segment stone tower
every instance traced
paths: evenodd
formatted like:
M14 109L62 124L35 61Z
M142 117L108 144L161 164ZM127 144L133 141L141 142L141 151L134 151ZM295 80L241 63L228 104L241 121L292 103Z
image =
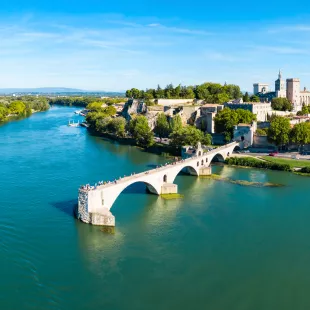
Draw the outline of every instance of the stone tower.
M282 78L282 75L280 69L279 72L278 78L275 82L275 89L276 93L278 91L284 91L285 89L285 82Z
M291 101L292 104L294 108L294 111L299 111L302 109L302 105L300 101L300 80L297 78L286 79L287 88L286 91L286 96L289 101Z

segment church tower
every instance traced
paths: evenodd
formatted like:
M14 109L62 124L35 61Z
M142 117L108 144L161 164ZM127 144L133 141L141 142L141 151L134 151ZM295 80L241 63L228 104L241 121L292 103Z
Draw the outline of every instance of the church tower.
M281 70L279 70L278 78L275 82L275 87L276 97L286 98L285 82L282 78Z

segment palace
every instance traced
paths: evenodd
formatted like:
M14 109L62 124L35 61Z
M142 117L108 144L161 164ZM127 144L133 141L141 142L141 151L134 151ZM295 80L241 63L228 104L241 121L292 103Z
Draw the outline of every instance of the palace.
M300 80L297 78L290 78L285 81L282 77L281 71L279 71L278 79L275 82L275 91L269 91L269 85L262 83L257 83L253 84L253 93L259 97L261 102L270 102L274 98L287 98L291 102L293 106L293 110L296 112L302 109L303 104L308 105L310 104L310 92L305 87L303 91L300 90Z

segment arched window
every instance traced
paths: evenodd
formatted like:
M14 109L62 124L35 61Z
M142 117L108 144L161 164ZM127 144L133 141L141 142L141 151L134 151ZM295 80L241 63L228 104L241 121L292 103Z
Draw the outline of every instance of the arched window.
M204 165L204 160L201 160L201 165Z
M164 175L163 180L164 183L167 183L167 175Z
M201 156L201 151L199 151L198 156Z
M199 160L197 163L197 167L199 167Z

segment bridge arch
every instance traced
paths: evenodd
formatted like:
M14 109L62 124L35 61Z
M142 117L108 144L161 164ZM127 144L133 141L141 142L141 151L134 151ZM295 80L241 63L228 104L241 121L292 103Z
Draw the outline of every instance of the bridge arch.
M131 182L123 184L119 184L119 186L115 186L113 191L103 190L102 191L101 195L103 196L103 200L104 204L101 206L105 209L106 209L110 210L113 206L118 197L127 189L133 185L135 184L142 183L145 185L147 191L152 194L156 195L160 195L161 191L161 184L154 183L153 185L152 183L142 180L137 179L139 180L134 180Z
M177 170L172 171L169 175L169 181L170 183L174 183L176 177L182 172L183 172L190 175L197 176L199 175L199 167L196 166L196 162L194 162L191 166L191 164L181 167ZM198 162L199 164L199 161Z
M224 157L222 153L218 153L216 154L212 157L211 162L224 162L226 157L224 154Z

